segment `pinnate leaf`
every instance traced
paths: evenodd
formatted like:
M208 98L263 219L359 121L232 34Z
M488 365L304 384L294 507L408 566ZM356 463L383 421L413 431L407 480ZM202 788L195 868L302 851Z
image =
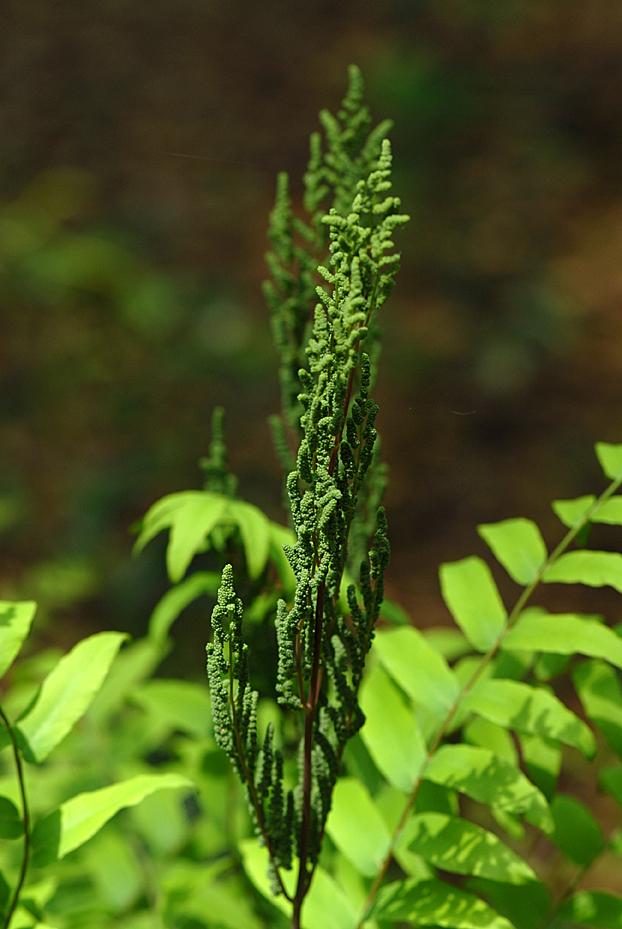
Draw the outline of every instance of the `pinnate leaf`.
M380 922L406 922L414 926L436 926L445 929L512 929L511 923L474 895L450 886L436 879L422 881L414 880L398 881L384 887L379 893L371 915Z
M591 657L604 659L622 669L622 639L606 626L596 620L573 614L549 614L539 609L535 608L523 612L504 638L502 645L503 650L538 651L570 655L578 653Z
M423 775L426 779L457 790L484 804L512 813L518 813L545 831L549 831L552 824L547 802L541 793L514 765L496 756L492 751L478 747L459 744L445 744L437 751L426 767Z
M338 781L334 793L327 825L328 834L342 854L364 875L373 876L377 873L389 848L390 838L387 828L370 795L360 782L352 778L343 778Z
M605 738L618 755L622 758L622 689L616 672L604 662L594 660L581 663L573 675L574 683L587 716L599 727Z
M622 444L615 444L600 442L595 445L596 455L605 475L612 480L622 477Z
M494 645L507 620L507 614L489 568L484 561L473 556L456 562L443 564L440 569L440 579L443 598L451 613L473 647L481 651L486 651Z
M622 929L622 898L601 891L580 891L563 904L559 912L560 920L559 924L561 928L579 926L591 929Z
M587 867L603 850L605 846L605 840L599 825L584 805L573 797L561 794L557 794L551 805L551 811L554 822L554 830L551 837L555 845L574 862L581 867Z
M506 680L490 679L477 684L474 689L463 701L463 710L477 713L485 718L506 728L538 735L560 741L575 747L589 757L595 752L594 736L588 726L571 711L553 694L543 689L534 687L522 682Z
M30 601L20 602L14 602L0 601L0 677L6 672L16 657L29 633L36 609L36 604Z
M410 850L419 855L435 867L451 872L482 877L513 884L534 880L536 876L530 867L495 835L479 826L457 817L432 812L415 815L410 826Z
M554 563L547 567L543 575L543 580L549 583L582 584L587 586L596 587L609 586L622 593L622 554L615 552L591 551L573 551L561 555Z
M534 522L523 518L514 518L491 524L480 525L477 530L497 559L516 583L527 586L535 581L547 558L547 551L539 529Z
M32 838L33 866L42 866L63 857L85 843L103 827L114 815L122 809L134 806L156 791L164 789L192 789L192 782L180 775L172 773L155 773L136 776L111 786L80 794L68 800L55 810L48 814L35 825Z
M34 702L19 720L16 729L27 760L33 762L42 762L65 737L86 711L100 688L126 635L115 632L101 632L82 640L66 655L58 663L43 682Z
M361 687L360 704L366 719L361 734L364 742L377 767L392 785L406 792L410 791L417 778L426 754L425 745L414 713L400 693L381 667L375 665L366 676Z
M386 670L391 676L408 694L416 704L422 704L438 714L446 714L453 704L459 693L459 684L442 655L434 649L419 631L409 626L393 630L379 631L374 639L374 650Z

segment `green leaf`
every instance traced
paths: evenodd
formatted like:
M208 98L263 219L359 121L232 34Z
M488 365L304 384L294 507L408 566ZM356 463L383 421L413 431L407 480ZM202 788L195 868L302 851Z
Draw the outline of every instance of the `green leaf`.
M512 884L535 880L536 876L529 866L494 835L481 827L462 819L438 813L423 813L415 816L411 827L409 848L437 868L454 873L483 877Z
M400 693L380 666L374 666L365 677L360 691L360 705L367 719L360 734L378 768L392 785L406 792L410 791L416 781L426 755L425 745L415 716Z
M188 496L196 492L183 491L167 495L154 503L149 509L142 520L138 537L133 548L134 554L139 554L154 537L172 524L175 512L184 506Z
M97 726L103 726L109 718L120 706L137 685L153 673L162 660L166 652L166 643L154 641L148 637L129 644L117 657L100 690L94 700L89 713L90 720Z
M622 758L622 691L617 673L604 662L596 661L589 661L581 664L574 673L573 680L586 714L600 729L607 741L618 755Z
M104 830L90 846L86 858L86 866L98 892L106 904L116 912L125 910L137 900L143 891L144 876L135 850L125 836L114 830Z
M0 838L5 839L12 839L19 838L23 833L23 822L19 811L15 804L9 799L0 795Z
M147 712L177 729L199 738L205 738L211 731L211 705L207 687L184 680L158 678L148 681L132 693L132 699L140 705Z
M303 906L302 917L302 929L354 929L357 925L357 915L351 903L329 874L320 867L317 867L311 888ZM281 911L289 915L291 911L291 905L281 896L274 896L268 873L268 856L265 848L259 845L255 839L241 841L240 848L244 870L253 884L262 895ZM295 875L293 871L282 872L286 887L291 894L295 886Z
M523 759L529 777L539 788L547 798L551 798L554 794L562 762L562 753L558 743L542 737L521 733L520 737Z
M546 886L539 882L530 882L525 884L515 885L491 881L481 878L473 878L468 881L467 889L474 891L485 898L496 911L509 919L516 929L542 929L546 919L546 915L550 910L550 895Z
M507 619L507 614L489 568L484 561L476 557L469 557L460 561L442 565L440 569L440 580L443 599L456 621L473 647L480 651L486 651L493 646L504 627Z
M562 555L546 569L543 575L543 580L548 583L582 584L587 586L596 587L609 586L622 593L622 554L614 552L593 551L573 551Z
M552 800L551 811L554 822L554 830L551 836L552 840L557 847L574 862L581 867L588 867L592 862L603 850L605 846L605 841L601 828L586 807L573 797L559 794Z
M270 546L270 525L264 514L256 507L250 504L237 501L230 503L230 510L232 517L237 524L239 528L245 553L249 576L254 579L260 576L265 567L268 558Z
M531 584L536 580L547 558L547 551L539 529L534 522L523 518L514 518L491 524L480 525L477 530L497 559L506 570L512 579L524 586Z
M622 639L606 626L594 619L586 618L576 614L548 614L536 608L523 612L515 624L506 635L502 644L503 650L521 650L549 652L557 654L582 654L592 657L604 659L622 669Z
M463 710L476 713L501 726L523 732L539 735L566 743L578 749L588 757L595 753L595 741L591 730L555 696L542 688L536 688L521 682L507 680L491 679L477 684L471 693L466 696L463 702Z
M421 632L428 643L448 661L453 661L464 656L471 651L471 646L461 631L453 627L432 627Z
M339 850L363 875L374 876L378 871L389 849L390 835L380 814L366 789L357 781L352 778L343 778L338 781L334 791L330 814L327 823L327 832Z
M226 517L230 499L214 494L198 492L187 492L185 504L177 509L174 520L171 525L169 542L167 550L167 567L170 580L174 583L180 581L197 551L202 548L208 535Z
M296 584L294 573L284 551L283 546L295 544L296 538L291 530L274 522L269 522L270 538L270 554L271 558L274 563L285 592L294 593Z
M562 523L571 528L581 523L585 518L588 511L595 503L597 497L589 495L570 500L562 500L553 502L553 509ZM614 496L599 504L590 515L589 522L610 525L622 525L622 496Z
M463 735L466 742L478 746L489 749L502 758L518 767L519 761L518 755L511 732L502 726L496 724L480 716L475 716L463 728Z
M615 480L622 477L622 445L602 442L598 442L595 447L596 455L605 475L612 480Z
M580 891L573 896L560 907L559 915L562 920L568 920L572 926L581 926L590 929L622 929L622 898L604 892L594 891Z
M539 790L513 765L486 749L460 744L446 744L441 747L432 758L422 774L425 779L456 789L477 801L513 813L519 813L535 825L547 832L551 827L551 820L547 802Z
M58 663L43 682L34 703L19 720L16 729L23 745L24 755L29 762L41 762L65 737L88 708L104 680L126 635L114 632L102 632L82 640L66 655Z
M187 606L203 595L216 596L220 585L221 578L220 574L213 572L196 572L166 592L153 610L149 623L149 636L158 641L165 641L172 625Z
M448 885L436 879L421 881L415 880L397 881L382 888L370 915L379 921L398 922L407 922L414 926L433 926L445 929L512 929L512 924L493 910L485 903L475 896Z
M171 773L139 775L117 784L77 795L69 800L37 822L32 834L32 865L38 867L43 866L63 857L85 843L94 835L120 810L137 804L156 791L166 789L192 789L192 782L182 776Z
M420 632L412 627L404 627L397 629L378 632L374 640L374 649L385 669L391 676L413 700L417 704L422 704L438 715L446 715L459 694L459 684L444 659L426 640Z
M0 601L0 677L7 671L16 657L29 633L36 610L36 603L27 601L23 602L14 602Z

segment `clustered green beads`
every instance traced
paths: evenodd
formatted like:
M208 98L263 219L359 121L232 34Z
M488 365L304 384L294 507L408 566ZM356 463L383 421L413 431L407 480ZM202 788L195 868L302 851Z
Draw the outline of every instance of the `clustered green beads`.
M286 488L295 543L284 548L297 582L292 603L278 602L275 620L278 657L276 692L280 706L305 721L299 744L297 784L274 743L274 732L269 726L260 750L256 724L257 694L249 687L247 651L242 639L242 606L233 589L232 570L227 566L212 620L214 642L208 646L208 670L216 736L245 784L257 831L269 851L275 886L279 886L278 867L290 868L294 849L300 859L299 886L305 891L317 860L345 745L365 721L358 703L358 692L383 598L383 577L390 555L384 511L379 507L384 475L377 456L376 403L370 396L378 354L377 314L391 292L399 262L393 240L394 231L408 220L391 190L391 151L385 124L370 133L370 115L363 103L361 73L352 68L348 92L337 117L321 114L328 145L324 153L318 137L312 138L310 163L305 180L305 204L312 217L309 226L293 217L286 176L280 175L270 230L273 251L267 256L272 276L266 290L280 362L283 417L276 428L282 461L291 463ZM297 438L298 450L293 458L283 422ZM352 563L352 542L363 557ZM316 260L322 249L326 260Z

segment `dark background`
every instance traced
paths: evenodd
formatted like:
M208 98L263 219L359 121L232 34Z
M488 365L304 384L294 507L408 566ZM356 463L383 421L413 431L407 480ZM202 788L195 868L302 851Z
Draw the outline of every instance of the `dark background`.
M363 68L374 113L395 119L396 188L413 220L402 237L403 271L385 316L385 349L379 387L384 448L394 477L387 503L395 552L388 587L422 625L443 621L445 613L437 592L436 565L482 549L473 528L479 522L520 514L538 519L551 544L560 536L549 499L597 490L603 483L591 449L598 438L618 442L622 327L622 5L605 0L395 0L246 4L224 0L4 1L1 14L0 179L0 595L38 598L55 642L97 626L143 630L149 611L166 586L161 544L132 561L130 527L160 494L200 485L196 461L206 450L210 412L216 402L226 405L233 466L241 478L241 493L279 519L280 482L265 421L278 404L273 354L261 291L265 230L277 169L289 169L297 196L318 108L338 106L351 60Z

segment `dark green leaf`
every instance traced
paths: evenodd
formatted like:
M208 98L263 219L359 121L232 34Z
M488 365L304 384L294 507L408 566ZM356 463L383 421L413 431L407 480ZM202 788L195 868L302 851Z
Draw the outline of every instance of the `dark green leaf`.
M574 683L587 716L599 727L605 738L618 755L622 757L622 692L617 673L602 661L589 661L581 664L576 670L573 676Z
M599 825L584 805L574 798L559 793L554 799L551 805L551 810L554 822L554 830L551 837L555 845L574 862L582 867L587 867L603 850L605 846L605 840Z
M568 924L562 920L567 920L571 927L578 926L590 929L622 929L622 898L607 893L595 891L582 891L577 893L561 907L559 913L564 929Z
M23 825L20 813L14 802L4 796L0 796L0 838L7 839L12 839L19 838L23 833Z

